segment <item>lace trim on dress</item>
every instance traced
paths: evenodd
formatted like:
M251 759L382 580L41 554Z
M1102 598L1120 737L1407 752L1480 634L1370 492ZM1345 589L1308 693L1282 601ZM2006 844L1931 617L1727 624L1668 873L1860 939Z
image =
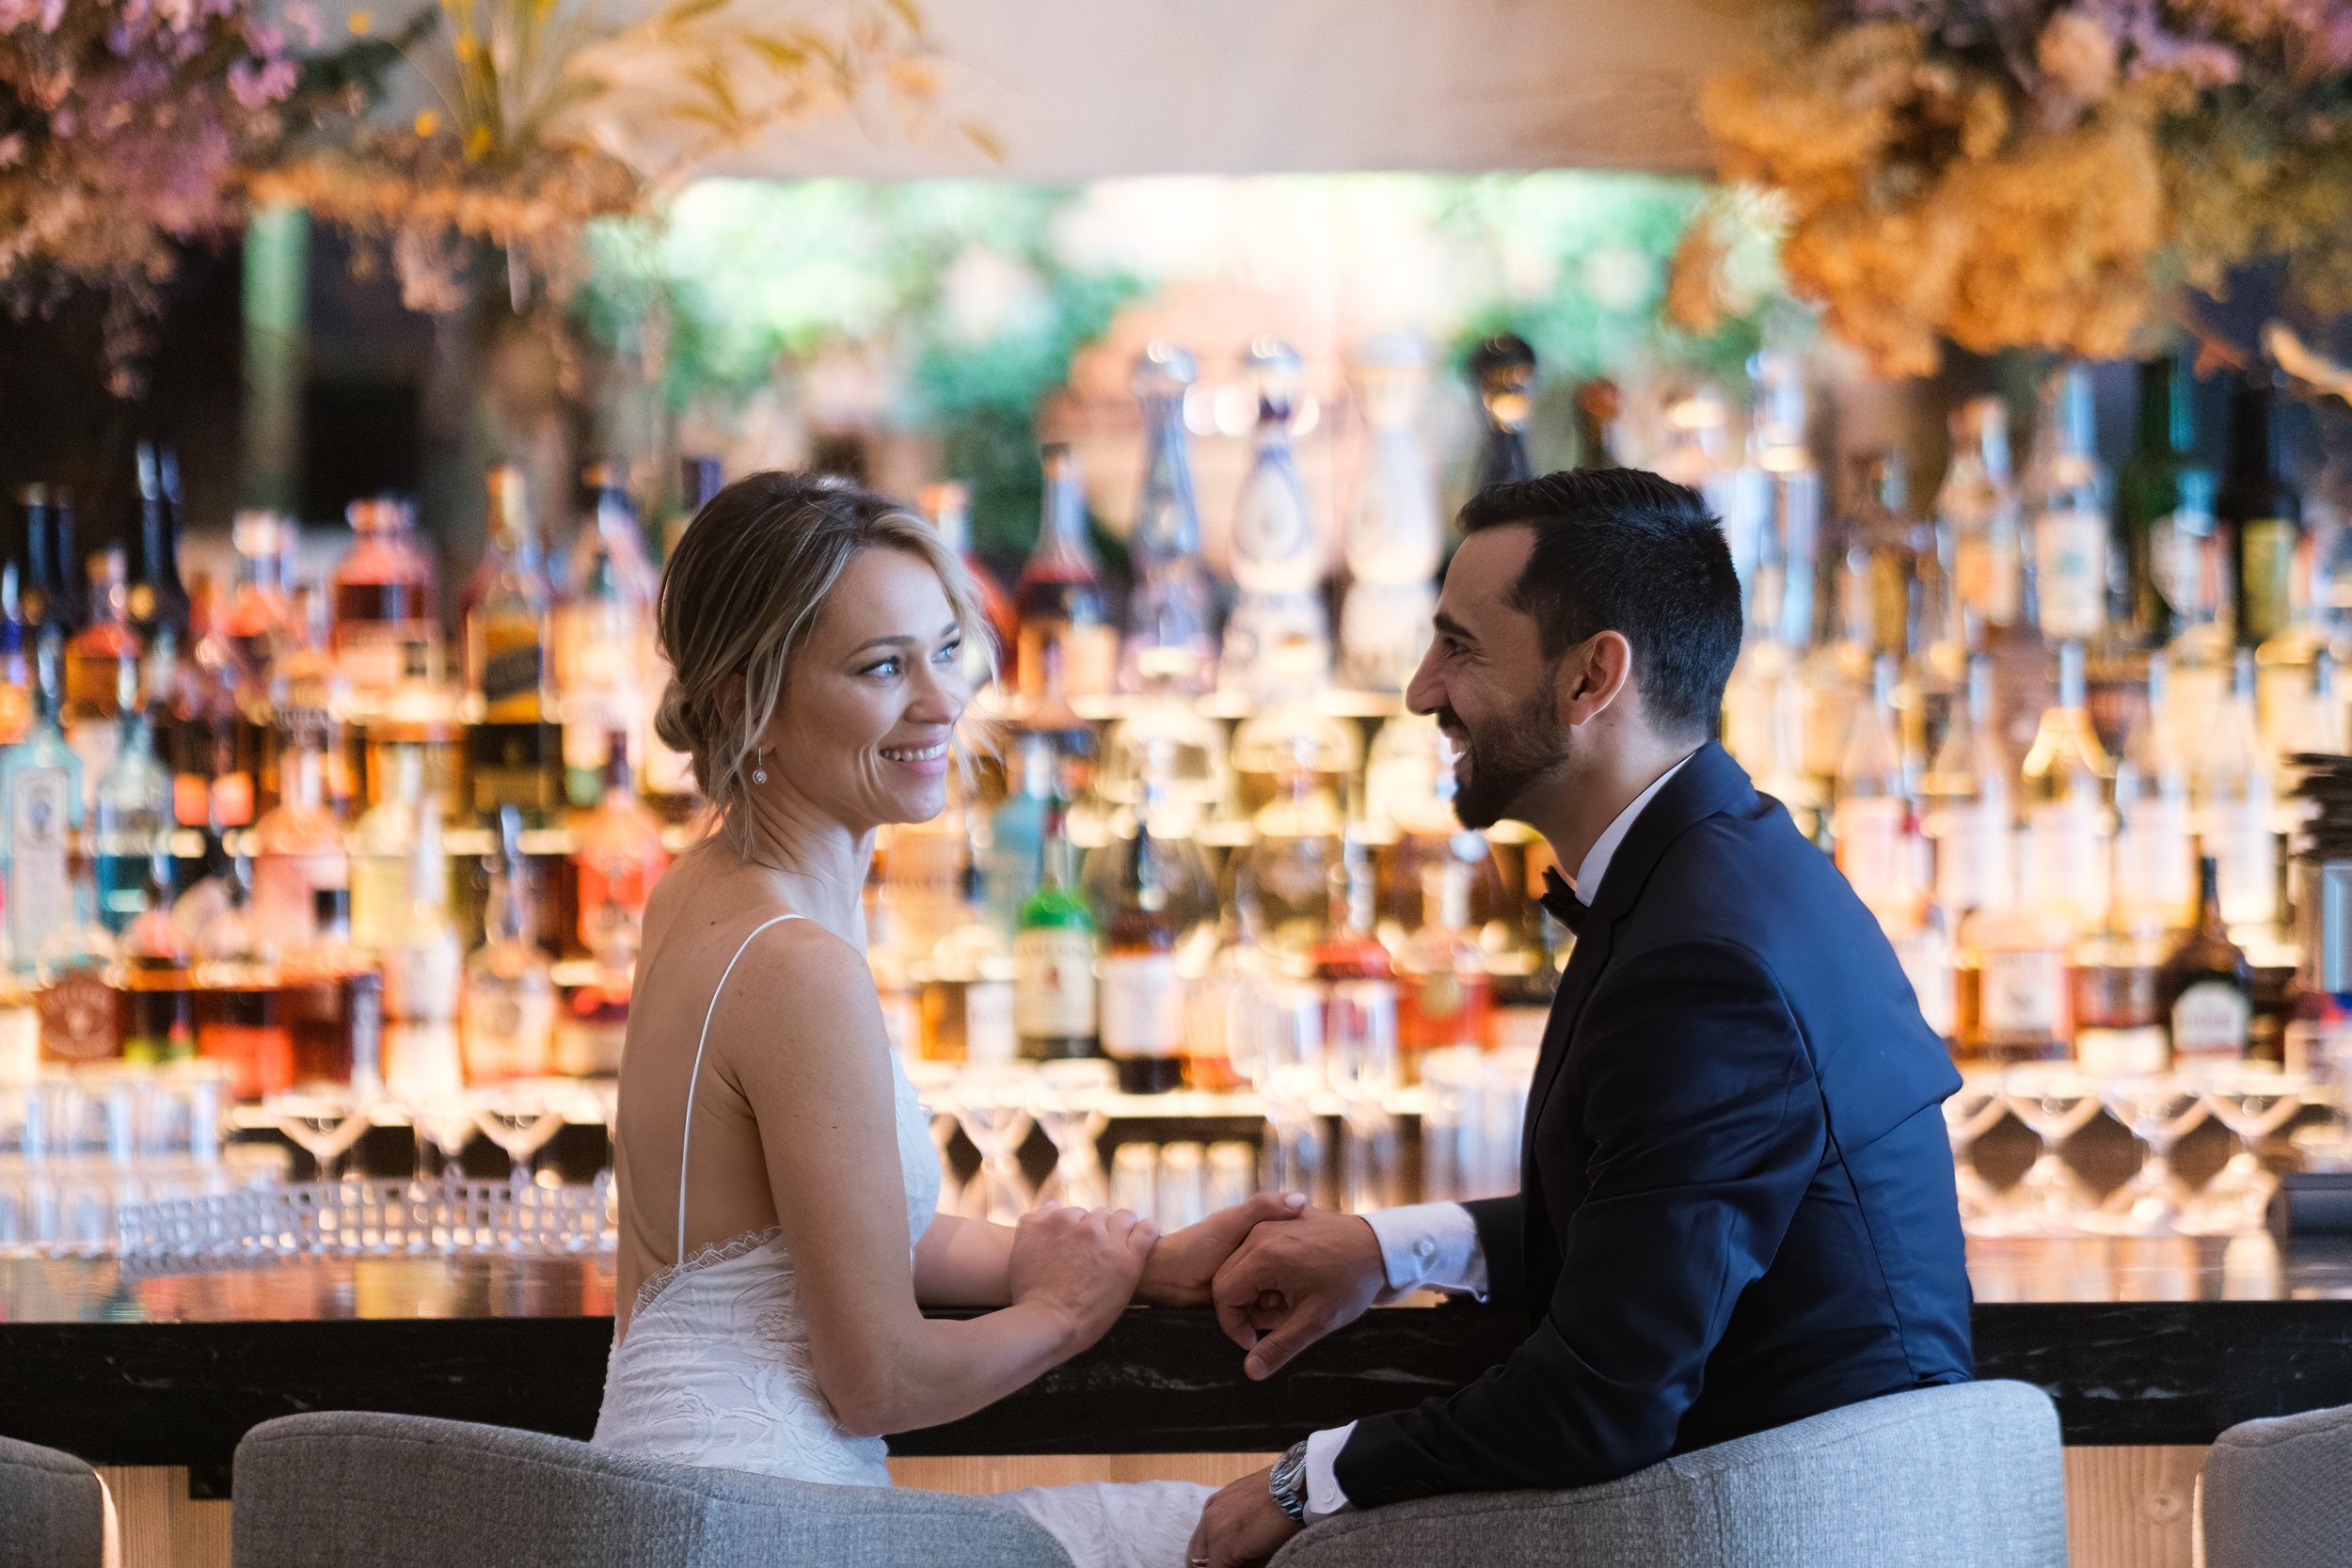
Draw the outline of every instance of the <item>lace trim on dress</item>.
M679 1279L711 1266L745 1256L781 1238L781 1225L743 1232L724 1242L707 1245L678 1262L662 1268L641 1283L632 1306L632 1319L642 1314L662 1291Z

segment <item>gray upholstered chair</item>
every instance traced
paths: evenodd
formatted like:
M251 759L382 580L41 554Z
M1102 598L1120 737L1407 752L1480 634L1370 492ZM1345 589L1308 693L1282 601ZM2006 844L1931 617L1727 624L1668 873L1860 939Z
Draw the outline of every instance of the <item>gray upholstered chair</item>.
M2206 1568L2337 1568L2352 1560L2352 1405L2242 1423L2222 1432L2206 1456L2200 1481L2200 1510Z
M916 1491L813 1484L619 1457L573 1440L506 1429L403 1416L322 1413L276 1419L252 1429L236 1449L233 1482L233 1568L1071 1568L1059 1544L1028 1518L967 1498Z
M1904 1392L1672 1458L1617 1481L1569 1492L1507 1492L1438 1497L1335 1517L1308 1529L1276 1557L1273 1568L2065 1568L2066 1546L2059 1428L2048 1397L2026 1384L1986 1382Z
M114 1558L114 1524L110 1501L95 1471L81 1459L49 1449L0 1437L0 1563L9 1568L101 1568Z

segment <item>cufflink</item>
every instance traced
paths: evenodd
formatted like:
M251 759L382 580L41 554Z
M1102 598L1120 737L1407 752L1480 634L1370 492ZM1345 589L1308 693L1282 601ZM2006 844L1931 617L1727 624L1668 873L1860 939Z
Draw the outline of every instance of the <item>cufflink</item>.
M1434 1258L1437 1251L1437 1244L1433 1237L1423 1235L1413 1243L1412 1251L1416 1258L1425 1264Z

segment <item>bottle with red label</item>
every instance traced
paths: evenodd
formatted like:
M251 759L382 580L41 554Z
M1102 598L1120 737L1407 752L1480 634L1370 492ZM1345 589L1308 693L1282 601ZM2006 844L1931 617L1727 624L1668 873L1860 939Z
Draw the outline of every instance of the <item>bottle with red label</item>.
M415 535L408 504L389 496L353 501L345 514L358 538L335 572L332 584L333 626L330 648L355 700L365 706L381 706L406 679L437 672L439 639L432 560Z
M633 963L641 937L644 913L653 886L668 864L660 820L640 802L631 787L625 733L611 732L603 763L601 800L579 820L577 862L579 874L579 937L582 947L598 960L623 969Z
M1408 940L1399 961L1400 997L1399 1038L1409 1061L1421 1052L1457 1045L1492 1046L1491 984L1483 951L1470 924L1470 895L1473 867L1457 858L1447 857L1423 869L1422 924Z

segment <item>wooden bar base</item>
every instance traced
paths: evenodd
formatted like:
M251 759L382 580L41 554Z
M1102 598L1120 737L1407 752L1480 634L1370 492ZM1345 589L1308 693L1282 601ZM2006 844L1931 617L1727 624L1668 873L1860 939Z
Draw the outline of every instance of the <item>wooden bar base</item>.
M2193 1568L2193 1486L2206 1449L2195 1446L2070 1448L2064 1452L2071 1568ZM1186 1453L1127 1455L990 1455L893 1458L889 1467L899 1485L956 1493L982 1493L1087 1481L1123 1481L1166 1479L1222 1484L1271 1463L1272 1454ZM185 1468L139 1467L101 1469L120 1518L124 1568L230 1568L230 1502L189 1497Z

